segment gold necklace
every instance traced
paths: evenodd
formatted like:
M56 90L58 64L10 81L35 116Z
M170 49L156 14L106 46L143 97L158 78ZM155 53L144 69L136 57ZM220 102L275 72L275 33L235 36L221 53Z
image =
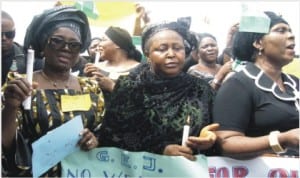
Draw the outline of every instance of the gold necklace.
M42 77L51 83L52 83L52 85L56 88L58 88L58 82L56 81L51 80L44 72L45 71L41 71L40 73ZM65 83L64 81L65 86L63 87L67 89L69 88L69 83L71 78L69 75L67 82Z

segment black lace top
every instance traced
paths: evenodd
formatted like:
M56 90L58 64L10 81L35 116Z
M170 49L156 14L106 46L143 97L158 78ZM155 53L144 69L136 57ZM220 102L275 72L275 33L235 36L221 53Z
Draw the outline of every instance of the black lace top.
M190 116L191 121L190 135L197 136L204 125L211 123L212 115L212 106L215 93L207 83L203 80L184 73L172 78L163 78L153 74L150 70L148 64L141 64L137 69L128 76L123 76L119 78L114 91L99 133L99 141L102 146L113 146L132 151L146 151L161 154L167 144L181 144L183 129L187 116Z

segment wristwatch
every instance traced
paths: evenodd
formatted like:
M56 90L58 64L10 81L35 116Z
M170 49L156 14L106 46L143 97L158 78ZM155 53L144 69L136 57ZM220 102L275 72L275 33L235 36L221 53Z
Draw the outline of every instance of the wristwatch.
M270 131L269 138L269 142L270 146L274 152L278 154L283 153L287 152L286 151L286 149L283 149L278 140L278 134L280 134L280 132L278 131L272 131L271 133Z

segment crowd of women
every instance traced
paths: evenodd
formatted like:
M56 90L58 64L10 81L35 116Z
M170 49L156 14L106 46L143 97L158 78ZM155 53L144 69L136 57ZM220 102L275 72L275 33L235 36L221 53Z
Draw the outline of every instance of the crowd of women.
M59 6L44 11L43 13L35 16L27 29L24 42L25 51L30 48L34 50L37 58L43 58L43 68L34 71L32 84L26 79L25 75L14 72L8 72L6 82L2 88L2 176L32 176L31 167L32 143L55 128L67 122L76 116L81 115L84 126L78 145L81 149L87 151L97 147L117 147L131 151L143 151L172 156L183 156L191 160L195 159L195 154L220 155L241 159L272 153L299 157L299 86L299 78L283 73L281 69L294 59L295 38L289 25L283 18L272 12L263 12L271 20L266 33L236 31L230 49L231 59L223 64L217 64L218 52L217 39L211 34L192 34L186 26L176 22L165 22L149 24L144 28L142 34L142 50L147 62L141 62L142 55L133 44L129 33L120 27L108 27L98 46L92 43L88 20L85 14L81 11L69 6ZM84 66L83 76L75 76L71 72L81 53L93 46L100 54L100 63L89 63ZM191 54L186 51L194 51L198 60L197 64L189 68L188 72L183 71L187 56ZM61 170L59 163L46 172L43 176L60 176ZM235 59L247 62L240 72L233 72L232 68ZM183 127L188 123L190 127L189 138L182 144ZM22 106L22 101L31 96L31 106L29 110ZM204 127L210 133L205 136L198 136ZM73 103L81 99L86 101L83 108L82 103ZM65 109L71 102L73 106Z

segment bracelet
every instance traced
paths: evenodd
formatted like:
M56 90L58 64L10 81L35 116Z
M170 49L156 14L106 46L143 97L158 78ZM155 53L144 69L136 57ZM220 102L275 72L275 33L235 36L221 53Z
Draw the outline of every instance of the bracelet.
M274 152L278 154L283 153L287 152L286 151L286 149L283 149L279 142L278 141L278 134L280 134L280 132L278 131L272 131L272 133L271 131L269 135L268 139L269 137L269 142L270 146Z
M220 86L221 84L221 83L218 79L214 78L212 82L216 85Z

